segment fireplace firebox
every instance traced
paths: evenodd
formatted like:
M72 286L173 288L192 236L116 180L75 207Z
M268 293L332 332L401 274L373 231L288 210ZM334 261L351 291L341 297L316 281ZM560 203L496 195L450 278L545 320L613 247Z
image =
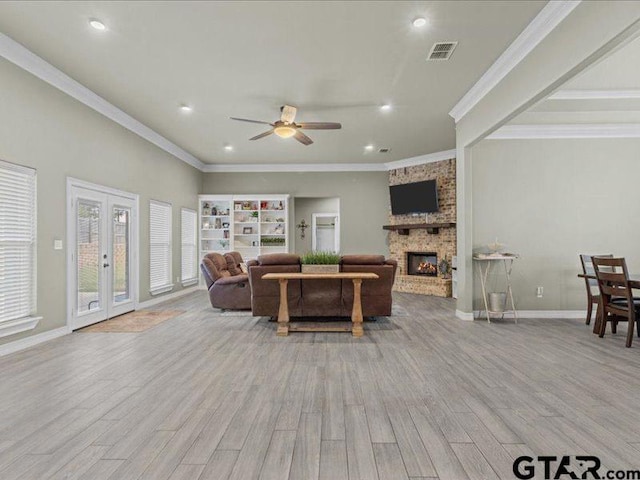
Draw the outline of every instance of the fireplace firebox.
M407 275L433 276L437 276L438 261L436 252L407 252Z

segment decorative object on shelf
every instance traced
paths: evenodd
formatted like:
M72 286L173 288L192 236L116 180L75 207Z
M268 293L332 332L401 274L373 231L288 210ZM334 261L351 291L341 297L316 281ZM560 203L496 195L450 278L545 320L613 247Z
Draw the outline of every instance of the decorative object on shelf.
M225 230L223 233L223 238L228 239L230 235L229 234L229 230Z
M252 213L251 211L250 217L253 217L251 218L257 219L259 214L258 215L258 211L253 211Z
M303 273L339 273L339 265L341 257L337 252L314 251L306 254L301 257L301 264L302 262L301 271Z
M282 223L286 222L285 221L285 219L281 217L279 217L275 219L275 222Z
M285 238L281 237L262 237L261 240L261 245L264 246L285 246L286 242Z
M202 227L205 231L206 230L210 229L210 225L209 221L204 221Z
M222 225L222 227L226 229L229 228L230 224L227 222L223 222Z
M245 227L247 226L243 227L243 234L253 234L253 227Z
M235 203L234 205L234 209L237 211L242 210L242 204L240 203Z
M487 245L487 246L492 253L499 253L503 252L503 251L506 246L505 244L502 244L498 242L498 238L496 237L494 242Z
M283 202L281 201L279 201L278 210L282 210L284 209Z
M255 241L252 241L251 245L254 247L259 246L259 242L254 240Z
M301 231L300 236L301 240L305 238L305 230L310 227L310 225L306 223L306 222L303 218L300 223L297 225L295 226Z
M274 232L276 234L284 234L284 226L281 224L279 224L275 227Z
M220 242L219 242L222 249L227 249L229 245L229 240L220 240Z
M266 201L261 201L260 209L263 210L267 210L268 208L268 202Z
M222 223L220 218L216 218L215 221L215 228L217 229L221 229L222 227Z
M214 206L216 205L212 206L211 211L211 215L216 216L218 215L218 210L216 206Z
M211 214L211 208L209 204L208 203L204 203L202 209L202 215L205 216L210 216Z
M438 265L439 270L442 277L443 278L447 278L445 279L451 278L451 264L449 260L448 260L445 255L440 261Z

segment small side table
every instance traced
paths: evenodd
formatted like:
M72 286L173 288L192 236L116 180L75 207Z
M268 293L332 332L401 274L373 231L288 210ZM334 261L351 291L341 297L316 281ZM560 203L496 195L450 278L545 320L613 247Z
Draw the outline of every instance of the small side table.
M513 313L516 325L518 318L513 296L511 282L511 274L514 260L520 257L518 255L510 254L492 254L490 255L474 255L473 260L478 262L481 284L483 299L487 321L490 323L491 314L500 314L503 320L505 313ZM501 262L504 267L504 272L507 289L507 299L511 304L511 309L505 309L502 311L490 311L489 304L487 286L487 279L490 271L494 265L499 265Z

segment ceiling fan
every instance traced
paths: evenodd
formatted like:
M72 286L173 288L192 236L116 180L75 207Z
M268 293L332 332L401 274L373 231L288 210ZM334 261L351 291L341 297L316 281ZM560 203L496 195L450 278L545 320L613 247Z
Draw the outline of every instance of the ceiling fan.
M281 107L281 119L273 123L262 121L231 117L232 120L269 125L274 128L251 138L250 140L257 140L268 136L274 133L282 138L288 138L293 137L301 143L308 146L314 142L300 130L302 129L319 130L328 130L341 129L342 124L333 122L313 122L295 123L294 121L297 111L296 107L285 105Z

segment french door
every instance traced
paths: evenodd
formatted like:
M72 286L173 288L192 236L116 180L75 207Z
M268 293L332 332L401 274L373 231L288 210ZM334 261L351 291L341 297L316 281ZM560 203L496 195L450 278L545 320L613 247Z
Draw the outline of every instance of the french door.
M71 184L69 190L71 199L68 217L69 249L68 281L70 310L69 321L71 329L77 329L131 311L135 309L137 294L136 266L137 260L134 245L137 245L137 202L134 196L116 194L108 189L102 190L97 186L90 188Z

